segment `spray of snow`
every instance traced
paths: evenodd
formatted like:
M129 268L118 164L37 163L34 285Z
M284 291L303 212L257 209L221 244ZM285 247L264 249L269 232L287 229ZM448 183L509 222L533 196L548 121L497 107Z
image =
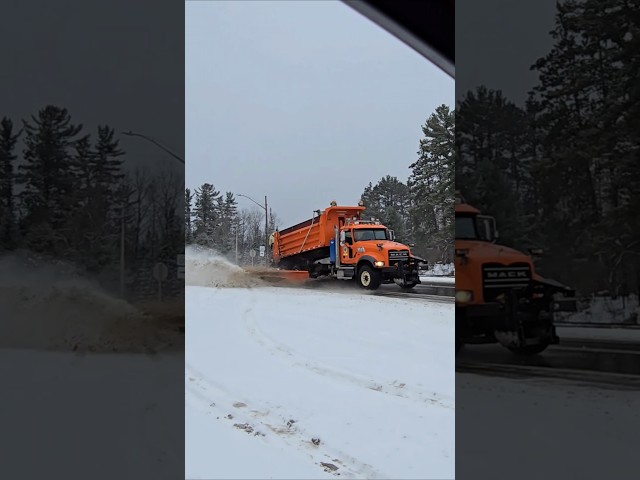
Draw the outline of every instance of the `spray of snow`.
M0 257L0 303L3 307L0 322L0 348L28 348L62 350L88 349L95 351L114 351L138 342L134 333L145 317L129 303L110 295L72 266L64 262L35 260L27 251Z
M192 286L234 288L247 288L263 286L263 282L253 274L230 262L214 250L189 246L185 250L185 284Z

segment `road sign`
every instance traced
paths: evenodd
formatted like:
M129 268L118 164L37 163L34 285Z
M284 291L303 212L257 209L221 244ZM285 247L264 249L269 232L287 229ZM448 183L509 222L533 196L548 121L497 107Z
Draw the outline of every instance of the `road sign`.
M260 251L260 257L264 257L265 255L265 246L261 246L259 247Z
M250 257L252 258L256 256L256 251L253 249L251 249L249 253Z
M163 263L158 263L154 266L153 271L153 275L155 279L159 281L163 281L167 278L168 274L168 270L167 266Z

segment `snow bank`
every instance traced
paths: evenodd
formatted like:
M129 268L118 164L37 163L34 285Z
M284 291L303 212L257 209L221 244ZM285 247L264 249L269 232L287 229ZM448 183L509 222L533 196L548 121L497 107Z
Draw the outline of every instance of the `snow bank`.
M431 276L424 276L420 275L420 281L427 285L437 285L448 286L452 287L455 286L455 277Z
M26 253L2 256L0 260L0 303L2 307L2 315L0 319L0 347L11 348L28 348L62 350L80 350L103 351L126 350L131 351L144 350L153 339L145 325L146 317L129 303L108 294L96 283L87 278L71 265L63 262L35 260Z
M189 246L185 250L185 285L195 286L210 287L242 288L255 287L263 285L262 281L236 265L231 263L222 256L213 250Z
M579 306L579 312L575 313L562 314L559 318L562 322L573 323L583 323L606 324L610 323L617 324L640 324L638 317L639 304L637 295L631 295L627 297L618 297L614 299L607 297L594 296L590 298L583 300Z
M455 274L455 267L453 263L445 264L438 263L431 266L432 267L424 271L421 275L428 276L450 276Z

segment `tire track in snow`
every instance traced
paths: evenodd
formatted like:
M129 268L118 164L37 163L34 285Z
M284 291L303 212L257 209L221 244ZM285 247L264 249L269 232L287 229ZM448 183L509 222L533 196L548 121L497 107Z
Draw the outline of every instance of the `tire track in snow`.
M213 416L222 421L228 421L230 425L258 438L257 440L269 442L273 439L306 454L319 468L323 468L322 463L336 465L340 465L336 471L324 468L326 472L346 478L384 479L388 477L375 469L340 450L332 448L323 442L319 446L312 443L313 434L308 433L297 420L292 422L290 416L272 413L272 410L282 410L282 407L266 407L247 400L237 400L242 396L237 396L221 385L207 377L188 363L185 367L185 403L202 412ZM224 412L234 412L229 414Z
M455 410L455 402L447 396L433 392L429 393L418 390L396 380L389 382L382 382L370 379L364 376L345 371L310 359L305 357L290 347L274 339L263 331L252 317L253 308L247 308L243 316L247 330L252 338L259 344L273 352L290 358L295 366L303 368L320 375L344 381L363 388L390 395L414 401L418 403L432 405L447 409Z

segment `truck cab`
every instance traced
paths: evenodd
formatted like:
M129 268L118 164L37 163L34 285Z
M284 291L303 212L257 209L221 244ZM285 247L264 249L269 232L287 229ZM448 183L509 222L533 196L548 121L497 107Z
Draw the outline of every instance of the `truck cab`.
M542 253L533 249L529 254L497 243L498 235L495 218L484 215L477 209L467 203L461 195L457 192L455 209L456 325L456 352L465 344L499 343L516 354L537 354L558 341L553 322L553 315L561 304L555 298L556 294L561 293L566 296L573 296L572 290L557 282L542 277L536 272L532 255ZM563 310L572 310L576 303L563 302Z
M410 289L420 283L417 266L421 259L411 255L410 247L395 241L394 233L378 221L374 220L369 221L357 219L347 220L340 230L338 242L340 249L336 255L338 259L337 264L353 276L361 287L373 290L383 283L395 283L404 289Z

